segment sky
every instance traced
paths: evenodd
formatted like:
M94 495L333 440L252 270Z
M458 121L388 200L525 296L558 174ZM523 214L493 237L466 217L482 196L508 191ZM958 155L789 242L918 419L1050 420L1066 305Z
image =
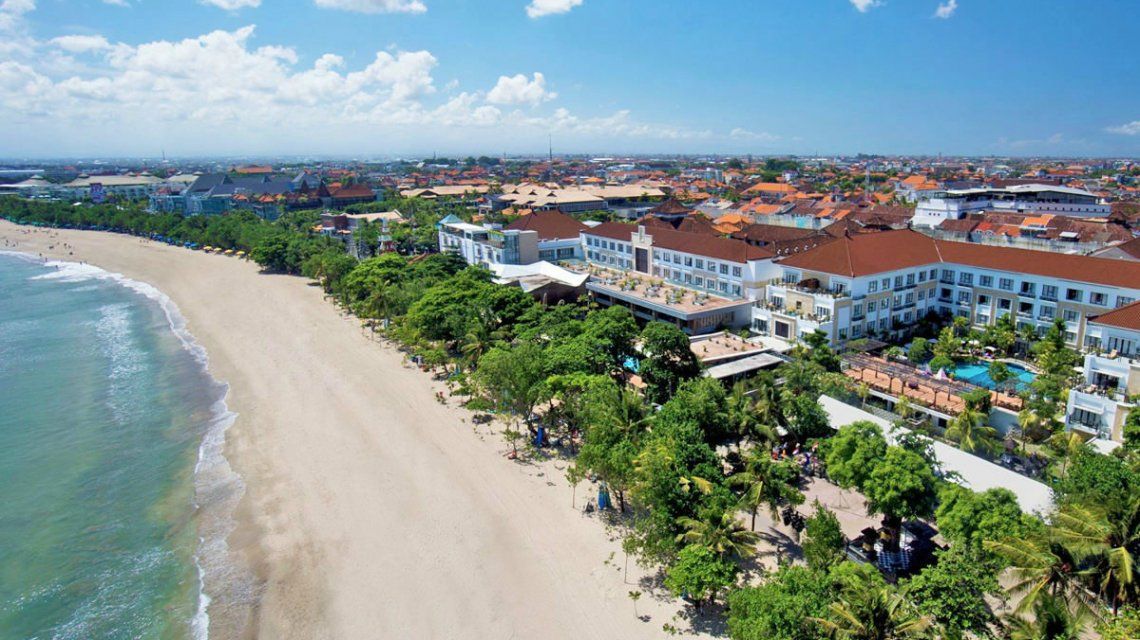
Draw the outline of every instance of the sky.
M556 153L891 154L1098 156L1140 156L1140 22L1134 0L436 0L0 0L0 157L318 155L358 157L543 153L551 140Z

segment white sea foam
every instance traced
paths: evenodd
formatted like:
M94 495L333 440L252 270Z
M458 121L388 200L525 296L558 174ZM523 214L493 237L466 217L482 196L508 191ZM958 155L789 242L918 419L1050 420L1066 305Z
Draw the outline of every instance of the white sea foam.
M225 400L229 385L216 381L219 399L211 406L211 418L200 443L195 468L195 489L194 508L198 513L199 543L194 558L199 584L198 605L191 623L192 634L198 640L207 640L210 620L209 609L213 600L207 592L208 583L214 588L226 591L226 600L237 606L251 604L256 595L253 577L232 562L226 539L235 526L233 514L245 489L240 475L233 471L224 455L225 434L238 415L228 410ZM110 281L136 292L157 303L163 311L172 331L186 351L208 372L208 355L205 349L186 328L186 321L173 301L156 287L88 264L43 259L20 252L0 251L3 255L11 255L56 268L54 272L33 276L37 280L54 280L67 283L74 283L93 280Z

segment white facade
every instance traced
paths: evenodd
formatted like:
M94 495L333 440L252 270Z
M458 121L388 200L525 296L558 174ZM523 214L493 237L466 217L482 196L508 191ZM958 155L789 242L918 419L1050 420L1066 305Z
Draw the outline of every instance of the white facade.
M925 193L920 197L912 223L920 227L934 227L949 219L960 219L970 213L985 211L1063 215L1075 217L1103 217L1111 214L1111 206L1099 202L1097 195L1078 189L1046 185L1021 185L1002 189L988 188L938 191Z

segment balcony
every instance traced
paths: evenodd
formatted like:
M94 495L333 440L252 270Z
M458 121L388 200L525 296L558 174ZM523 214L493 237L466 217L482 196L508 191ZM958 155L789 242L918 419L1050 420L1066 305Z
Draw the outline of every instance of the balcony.
M768 284L772 286L782 287L788 291L793 291L837 299L850 297L849 291L832 288L826 288L821 286L812 279L801 281L797 283L790 283L778 278L772 278Z

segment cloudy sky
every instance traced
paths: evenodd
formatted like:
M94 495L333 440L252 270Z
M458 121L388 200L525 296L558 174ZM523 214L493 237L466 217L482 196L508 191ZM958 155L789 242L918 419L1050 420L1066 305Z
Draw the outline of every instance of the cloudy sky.
M334 154L341 155L515 153L545 151L549 134L558 152L882 153L1140 155L1140 25L1134 0L676 0L0 0L0 157L243 154Z

